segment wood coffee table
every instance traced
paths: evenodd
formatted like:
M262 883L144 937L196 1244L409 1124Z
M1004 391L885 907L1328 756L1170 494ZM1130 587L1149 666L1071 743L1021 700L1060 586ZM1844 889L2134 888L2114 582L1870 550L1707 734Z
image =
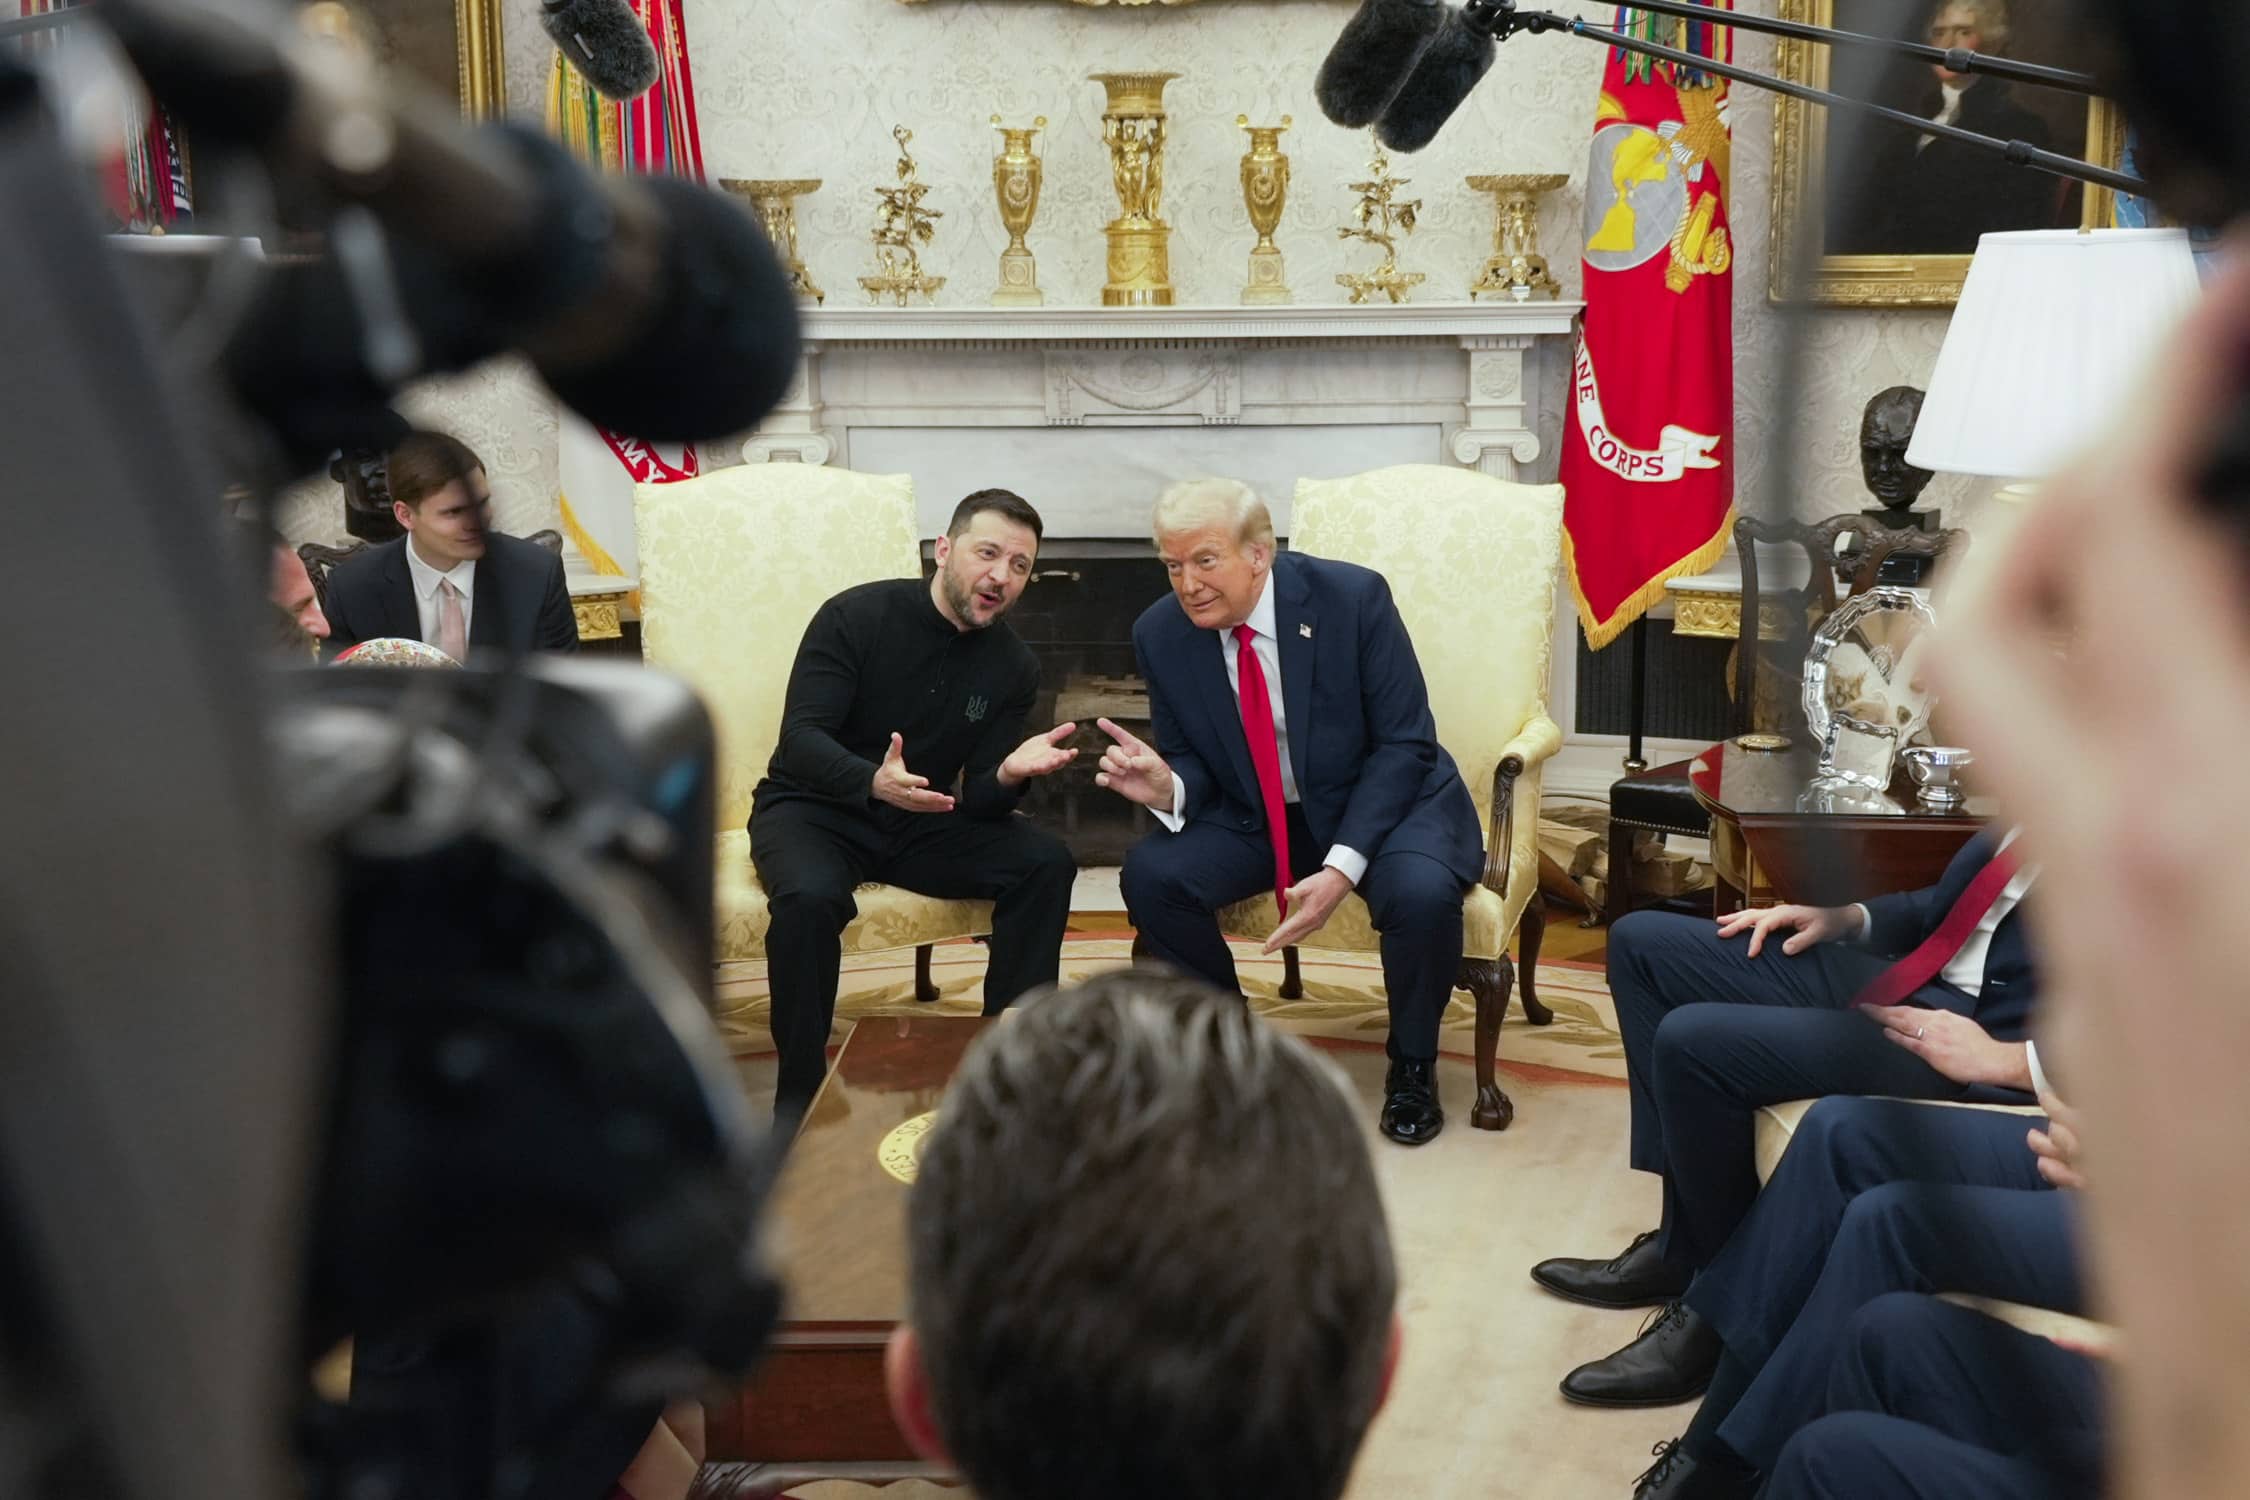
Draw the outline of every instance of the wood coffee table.
M771 1240L786 1290L783 1318L759 1371L733 1398L707 1407L708 1462L696 1484L697 1497L751 1500L823 1478L879 1483L911 1478L950 1479L952 1475L917 1458L889 1416L882 1369L884 1347L906 1309L905 1213L915 1145L969 1044L986 1022L979 1017L883 1016L857 1022L805 1118L768 1209Z

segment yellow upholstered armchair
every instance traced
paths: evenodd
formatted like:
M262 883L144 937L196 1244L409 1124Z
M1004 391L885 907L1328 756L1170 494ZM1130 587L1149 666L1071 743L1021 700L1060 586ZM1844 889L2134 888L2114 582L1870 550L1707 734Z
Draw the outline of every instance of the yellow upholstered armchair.
M747 827L752 795L778 740L787 682L805 628L821 603L850 585L921 574L912 479L800 464L751 464L635 491L645 660L685 678L700 693L715 721L718 749L716 892L717 956L722 961L763 960L769 911L750 861ZM842 935L845 953L917 947L917 998L934 999L929 944L991 932L991 903L930 898L871 883L856 891L858 914Z
M1537 827L1543 763L1561 747L1562 733L1545 711L1565 492L1559 486L1514 485L1466 468L1408 464L1335 480L1301 480L1295 493L1291 549L1370 567L1385 575L1413 642L1427 685L1439 740L1459 766L1486 826L1486 868L1465 907L1464 956L1457 985L1475 996L1477 1100L1470 1119L1478 1129L1505 1129L1514 1109L1494 1078L1499 1032L1514 977L1507 950L1510 934L1522 930L1522 997L1527 1019L1542 1026L1553 1018L1534 992L1534 973L1545 921L1538 893ZM1372 952L1380 947L1367 906L1348 897L1316 937L1317 948ZM1229 907L1220 916L1224 932L1262 942L1278 927L1277 903L1269 893ZM1283 996L1298 996L1295 954L1289 951Z

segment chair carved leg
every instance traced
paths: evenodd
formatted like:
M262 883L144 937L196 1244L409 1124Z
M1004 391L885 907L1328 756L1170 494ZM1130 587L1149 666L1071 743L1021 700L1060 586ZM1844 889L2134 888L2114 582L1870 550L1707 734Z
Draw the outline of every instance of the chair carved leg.
M1547 916L1541 896L1535 892L1524 911L1519 926L1520 974L1520 996L1527 1021L1534 1026L1547 1026L1554 1020L1553 1012L1538 997L1535 990L1535 979L1539 956L1547 924Z
M1284 978L1278 992L1281 999L1297 1000L1303 997L1298 948L1291 946L1284 949Z
M1496 1067L1500 1029L1513 981L1513 966L1505 956L1493 960L1463 959L1457 984L1473 993L1476 1005L1475 1068L1478 1095L1470 1117L1473 1128L1497 1131L1507 1129L1515 1116L1514 1104L1497 1084Z
M1632 866L1633 830L1613 820L1609 823L1607 879L1602 924L1611 925L1629 912L1631 899L1630 876ZM1594 925L1590 919L1585 925Z
M915 983L915 997L918 1002L926 1004L939 1000L939 991L932 977L932 963L933 945L923 944L916 948Z

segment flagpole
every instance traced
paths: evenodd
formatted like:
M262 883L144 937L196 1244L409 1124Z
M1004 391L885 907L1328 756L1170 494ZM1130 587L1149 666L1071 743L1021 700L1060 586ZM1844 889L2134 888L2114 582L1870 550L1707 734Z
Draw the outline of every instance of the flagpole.
M1856 111L1922 134L1954 141L2001 155L2011 163L2133 196L2145 195L2149 186L2142 179L2014 140L2006 141L1904 111L1778 78L1548 12L1517 10L1513 0L1469 0L1460 16L1477 33L1502 41L1520 30L1537 34L1555 30L1697 71L1824 106ZM1642 7L1672 15L1684 10L1716 25L1735 22L1733 12L1698 6Z

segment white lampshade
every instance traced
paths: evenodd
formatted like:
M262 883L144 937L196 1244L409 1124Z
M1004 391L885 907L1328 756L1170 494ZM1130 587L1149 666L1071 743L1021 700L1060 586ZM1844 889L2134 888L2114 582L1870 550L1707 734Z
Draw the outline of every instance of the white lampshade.
M1933 471L2023 480L2042 479L2085 447L2113 420L2120 400L2145 374L2156 349L2199 293L2198 273L2184 229L1995 232L1982 236L1937 362L1907 456L1908 463Z

